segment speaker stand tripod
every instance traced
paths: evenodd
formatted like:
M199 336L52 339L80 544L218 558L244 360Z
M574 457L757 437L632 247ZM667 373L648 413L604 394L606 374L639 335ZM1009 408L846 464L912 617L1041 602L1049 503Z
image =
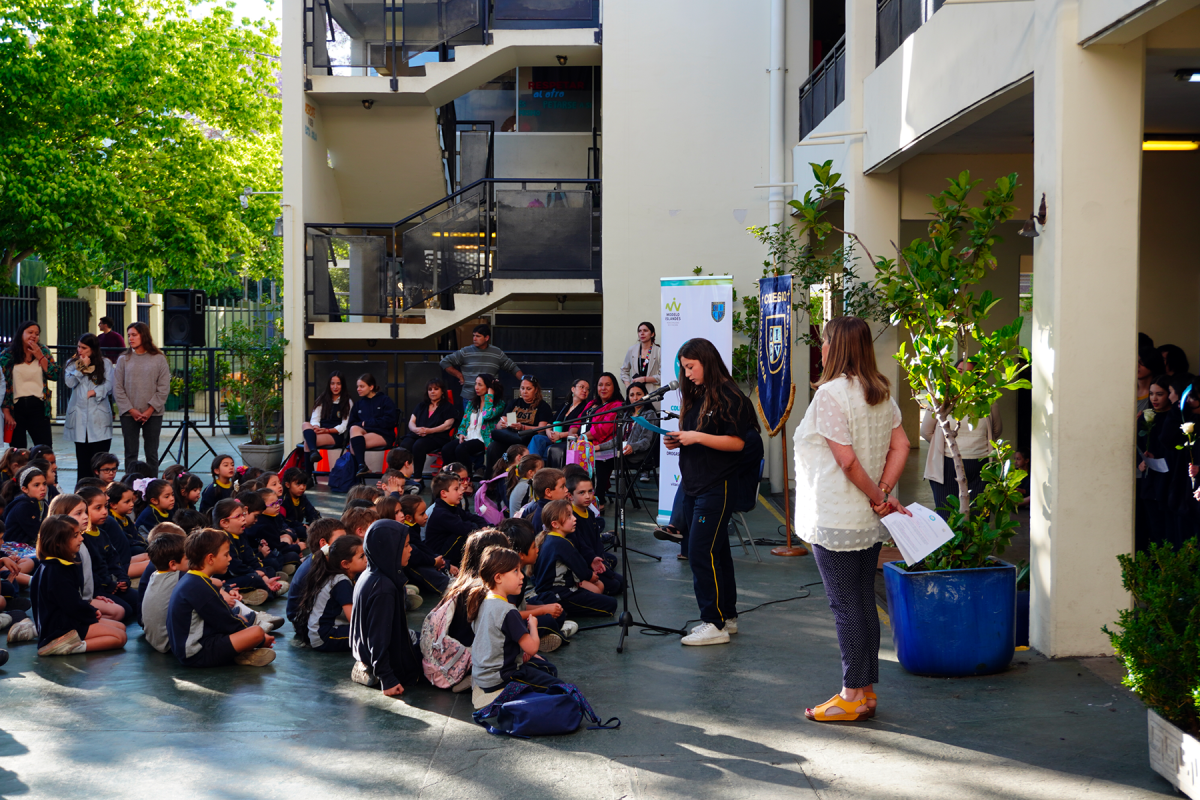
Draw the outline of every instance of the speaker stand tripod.
M175 461L191 472L193 466L189 458L189 432L197 436L204 445L207 452L215 457L217 453L203 435L196 424L190 419L190 404L187 397L187 388L190 384L191 345L184 345L184 391L183 406L184 418L183 423L175 432L160 456L160 464L164 461L166 456L170 455L172 446L179 442Z

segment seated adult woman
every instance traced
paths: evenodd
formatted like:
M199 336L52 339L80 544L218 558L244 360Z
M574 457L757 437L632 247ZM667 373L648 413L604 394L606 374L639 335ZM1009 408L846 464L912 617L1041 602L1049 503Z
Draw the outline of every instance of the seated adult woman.
M503 412L502 384L489 373L481 373L476 377L473 397L469 399L455 436L442 449L443 464L448 465L455 462L470 465L475 457L485 452L491 443L495 424Z
M658 434L649 429L630 421L626 423L623 429L623 452L627 464L637 467L652 459L657 452ZM650 402L645 403L641 402L647 393L640 384L634 384L629 387L627 399L630 404L640 404L633 413L656 425L661 417Z
M305 450L308 454L309 463L314 465L321 460L320 448L345 448L350 414L353 404L345 390L345 382L341 371L333 370L329 375L326 389L317 399L309 421L302 424L302 432Z
M651 322L641 322L637 330L638 341L627 352L620 371L621 380L627 390L634 385L640 385L647 394L658 388L660 377L661 348L655 342L655 328Z
M408 432L401 441L400 446L412 453L414 467L424 473L425 458L442 450L451 441L451 432L455 430L459 420L457 408L446 399L444 383L438 378L432 378L426 385L426 401L420 404L408 421Z
M540 384L533 375L524 375L520 385L520 397L511 401L505 409L505 414L497 424L487 451L486 464L490 469L510 445L519 444L529 447L534 436L545 431L553 420L553 412L549 405L542 399ZM508 419L510 414L515 414L515 421L510 424Z
M349 434L349 445L358 466L359 474L369 473L369 469L364 461L367 448L387 448L394 444L399 415L399 409L387 394L379 391L375 377L369 373L365 373L358 378L356 385L359 400L355 402L348 418Z
M624 401L615 376L611 373L604 372L597 382L597 399L589 413L601 415L594 418L587 431L589 439L595 447L596 490L595 499L598 508L603 510L615 461L616 412L604 413L623 405Z
M554 419L554 424L552 428L533 437L529 445L529 452L541 456L546 466L559 468L565 464L565 456L568 436L580 434L581 424L569 425L571 421L586 413L589 406L590 384L586 379L578 378L572 383L570 400L560 409Z

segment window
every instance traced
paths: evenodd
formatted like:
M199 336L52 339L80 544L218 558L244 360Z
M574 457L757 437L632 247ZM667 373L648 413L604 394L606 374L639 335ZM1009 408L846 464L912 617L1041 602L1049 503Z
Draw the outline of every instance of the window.
M518 73L518 130L522 132L589 132L597 122L593 100L598 97L597 74L592 66L584 67L541 67L521 68Z

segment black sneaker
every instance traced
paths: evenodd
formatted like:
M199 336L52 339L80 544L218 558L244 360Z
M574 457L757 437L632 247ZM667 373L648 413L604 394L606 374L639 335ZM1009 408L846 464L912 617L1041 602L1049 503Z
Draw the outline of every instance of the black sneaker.
M360 477L363 476L370 475L372 471L368 466L364 464L357 471L356 475Z
M677 543L682 542L684 537L681 533L670 525L657 527L653 532L654 538L664 541L669 541Z

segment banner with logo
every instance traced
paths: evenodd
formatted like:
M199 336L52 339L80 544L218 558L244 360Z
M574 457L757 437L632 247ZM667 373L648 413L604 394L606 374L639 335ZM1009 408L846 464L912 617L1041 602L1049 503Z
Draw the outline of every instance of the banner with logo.
M791 410L795 390L790 376L791 344L790 326L792 314L791 275L764 278L759 281L759 298L760 318L757 359L758 365L757 383L760 412L769 436L777 435L784 425Z
M690 338L705 338L713 343L728 368L732 369L732 346L733 278L729 276L661 278L662 316L659 342L662 362L661 381L664 386L675 380L682 380L677 355L681 346ZM674 499L679 486L678 450L669 450L660 442L660 474L658 524L665 524L669 521ZM662 411L678 414L680 402L678 390L665 395L661 405ZM678 430L678 420L671 419L660 423L663 430Z

